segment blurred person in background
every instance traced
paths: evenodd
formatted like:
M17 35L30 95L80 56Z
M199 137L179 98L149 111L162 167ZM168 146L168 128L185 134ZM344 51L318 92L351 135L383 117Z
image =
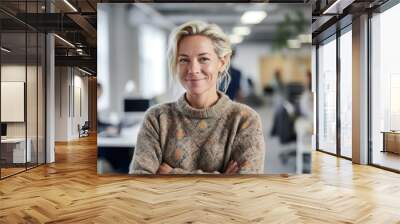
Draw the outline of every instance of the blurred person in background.
M296 141L296 135L294 129L294 122L298 115L298 110L294 95L289 92L285 84L283 83L281 71L279 69L275 71L274 76L272 83L274 95L274 114L273 125L271 131L271 136L277 136L282 144L288 144Z
M299 100L301 116L305 117L307 119L312 123L313 121L313 102L312 85L312 75L310 71L308 71L306 77L306 83L305 88L303 92L300 97L300 102Z
M274 74L273 81L272 79L272 84L274 92L275 93L284 97L285 95L285 86L282 79L282 75L280 70L278 69L277 69Z
M252 79L248 77L245 81L246 81L248 92L243 98L242 103L243 103L253 108L257 108L256 109L264 105L265 103L262 97L258 96L255 89L254 83Z
M281 69L277 69L274 73L271 86L272 87L273 95L273 106L275 111L277 111L279 108L287 98L286 87L282 79L282 74L280 70Z
M296 133L297 137L297 173L311 173L311 151L312 145L313 123L313 104L312 81L312 75L309 70L306 75L306 82L305 89L300 97L299 104L300 116L296 119L295 126Z
M273 123L270 134L273 138L275 136L279 139L281 152L280 151L279 157L281 160L282 164L288 164L289 160L296 157L297 150L296 146L297 136L295 128L295 122L299 115L299 106L297 101L298 95L297 88L291 88L291 86L283 83L280 70L276 70L274 77L274 110Z
M226 95L228 95L230 99L236 101L241 102L243 97L242 94L241 84L242 76L242 72L231 64L228 72L231 78L226 91ZM227 80L223 80L220 86L220 90L224 90L223 89L226 84ZM235 55L236 51L237 50L232 50L231 61L232 61Z
M264 172L264 164L265 146L260 116L254 110L247 106L233 101L223 92L218 90L219 83L225 82L224 90L226 90L230 80L228 71L232 52L229 39L219 26L199 21L190 21L178 27L171 33L168 52L170 73L184 88L186 92L175 102L156 105L152 107L147 111L141 128L138 135L137 143L130 167L129 174L229 174L259 174Z

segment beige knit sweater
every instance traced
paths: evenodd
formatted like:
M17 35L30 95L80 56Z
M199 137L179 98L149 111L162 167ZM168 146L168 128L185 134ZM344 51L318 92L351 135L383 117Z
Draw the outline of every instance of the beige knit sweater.
M129 174L156 174L161 163L166 163L173 167L172 174L223 173L231 159L237 161L240 167L239 174L263 174L265 147L260 117L254 110L245 105L231 101L224 93L218 91L219 99L212 107L204 109L195 109L188 104L184 95L176 102L157 105L152 107L147 111L141 128L138 135L137 143L130 167Z

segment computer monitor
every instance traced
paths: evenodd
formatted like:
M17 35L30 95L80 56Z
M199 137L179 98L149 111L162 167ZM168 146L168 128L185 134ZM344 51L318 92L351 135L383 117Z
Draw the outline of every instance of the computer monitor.
M1 123L1 136L7 136L7 124L5 123Z
M150 106L150 100L148 99L125 99L124 102L124 111L127 112L145 112Z

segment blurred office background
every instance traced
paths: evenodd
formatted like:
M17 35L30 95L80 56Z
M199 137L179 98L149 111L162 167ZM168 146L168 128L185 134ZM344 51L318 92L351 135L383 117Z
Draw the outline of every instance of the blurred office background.
M265 173L310 173L310 153L314 128L313 101L314 97L313 81L311 75L311 4L257 3L216 3L198 4L190 3L142 4L98 4L97 29L98 52L97 57L98 68L97 78L101 91L97 104L98 108L98 120L106 126L98 134L98 148L99 152L98 173L119 172L127 172L127 167L132 157L138 129L145 110L152 104L174 101L185 91L179 84L174 82L168 73L166 52L168 35L173 28L187 21L196 19L218 24L229 35L235 51L235 56L232 61L232 66L241 72L240 91L234 100L247 104L261 114L266 145Z

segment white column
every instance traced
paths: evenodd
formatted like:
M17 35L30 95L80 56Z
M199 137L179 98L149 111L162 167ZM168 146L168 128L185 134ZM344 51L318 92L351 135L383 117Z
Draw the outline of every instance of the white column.
M55 53L54 34L47 34L46 39L46 59L47 63L46 72L46 128L46 163L50 163L55 162L55 147L54 143L55 129Z
M368 160L368 59L368 16L366 15L361 15L361 16L353 20L352 29L352 70L353 75L352 84L352 92L353 96L352 105L352 162L359 164L367 164Z

